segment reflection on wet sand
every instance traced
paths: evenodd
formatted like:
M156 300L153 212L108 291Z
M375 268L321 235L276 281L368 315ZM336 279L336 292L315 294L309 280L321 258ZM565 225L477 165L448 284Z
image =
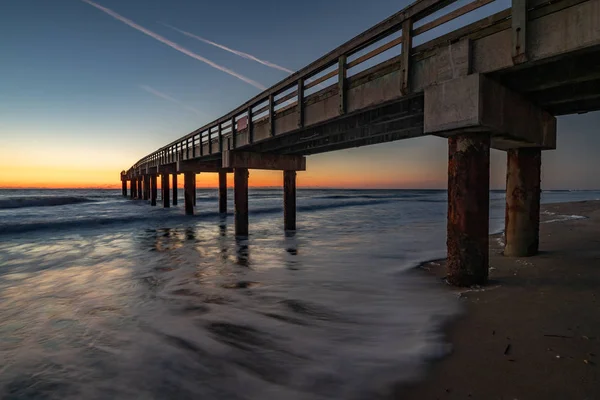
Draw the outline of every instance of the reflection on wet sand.
M404 305L395 298L397 292L405 296L408 290L398 290L383 273L375 274L359 268L370 260L346 251L335 254L334 248L354 248L360 235L306 235L311 231L283 233L278 219L260 219L248 239L235 237L230 217L206 222L202 218L143 225L134 225L116 235L101 230L84 236L44 238L34 243L12 243L11 249L0 244L0 334L0 398L41 398L56 399L103 398L153 398L253 399L257 398L316 399L341 398L368 384L347 378L364 374L374 364L395 372L404 350L428 341L428 332L413 336L402 332L403 344L394 348L380 337L398 337L405 324L429 324L421 314L415 315L397 310ZM437 293L432 302L439 303Z
M248 239L242 239L236 236L235 240L236 244L236 264L245 267L250 267L251 263L250 256L250 252L248 243Z

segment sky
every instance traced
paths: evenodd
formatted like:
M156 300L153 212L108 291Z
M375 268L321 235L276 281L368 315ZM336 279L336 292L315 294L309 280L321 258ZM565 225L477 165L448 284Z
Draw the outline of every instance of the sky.
M409 4L408 0L315 0L293 1L259 0L0 0L0 187L120 187L119 174L145 155L223 115L270 86ZM387 188L445 188L447 183L447 141L436 136L413 139L311 156L307 159L307 171L298 174L298 185L312 187ZM558 150L543 152L542 186L547 189L600 189L600 158L595 154L600 145L600 112L558 118ZM493 188L504 188L506 153L492 151L491 184ZM251 171L250 184L254 186L281 186L281 172ZM200 174L197 186L216 186L216 174ZM116 19L114 12L128 20Z

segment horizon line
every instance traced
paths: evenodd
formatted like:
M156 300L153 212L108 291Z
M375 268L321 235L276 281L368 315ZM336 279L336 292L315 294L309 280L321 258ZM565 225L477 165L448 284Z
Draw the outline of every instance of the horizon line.
M442 188L428 187L424 188L412 187L382 187L378 188L370 187L342 187L298 185L297 188L302 189L336 190L430 190L447 191L447 188ZM121 190L121 186L107 187L39 187L32 186L30 187L4 187L0 186L0 190ZM563 188L561 189L554 188L550 189L542 189L542 192L547 191L600 191L600 188L590 189L571 189ZM281 185L273 186L255 186L249 185L249 188L258 189L282 189ZM195 189L206 189L217 190L218 186L199 186ZM490 188L490 191L505 191L505 188ZM228 185L227 189L233 189L234 185ZM179 189L183 190L184 188L178 186Z

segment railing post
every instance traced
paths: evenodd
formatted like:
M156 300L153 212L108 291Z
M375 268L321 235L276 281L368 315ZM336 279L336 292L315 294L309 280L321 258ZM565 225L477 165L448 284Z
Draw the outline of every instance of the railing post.
M346 83L347 73L346 62L347 58L345 54L339 57L338 66L338 80L339 102L339 114L342 115L346 113Z
M236 147L237 142L236 141L236 123L235 114L231 119L231 126L232 144L232 148L235 149Z
M526 0L512 0L512 13L511 17L512 25L512 58L514 64L519 64L527 61L526 44L526 39L527 11Z
M248 120L247 124L248 128L248 144L252 144L254 142L253 133L252 114L252 106L250 106L249 108L248 106L247 116Z
M412 46L412 20L407 18L402 24L402 59L401 63L402 71L402 79L401 94L404 95L408 94L410 91L410 54Z
M202 156L204 155L203 142L203 133L202 131L199 135L199 148L200 156Z
M269 98L269 130L270 136L275 136L275 123L274 118L275 114L274 109L274 95L270 93Z
M297 106L298 124L298 128L302 128L304 125L304 104L303 100L304 96L304 81L303 77L298 79L297 100Z
M218 137L219 153L221 153L223 152L222 127L220 122L218 125Z

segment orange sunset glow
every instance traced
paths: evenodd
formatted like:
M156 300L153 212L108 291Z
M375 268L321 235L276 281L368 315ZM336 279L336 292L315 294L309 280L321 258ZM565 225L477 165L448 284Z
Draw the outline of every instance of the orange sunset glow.
M360 149L351 149L332 153L315 155L307 157L307 170L297 174L298 187L346 188L445 188L446 170L444 165L446 156L446 142L438 138L421 138L392 145L371 146L371 149L376 150L378 157L371 157L371 151L365 152ZM94 188L121 189L120 172L130 167L144 153L121 150L117 151L109 147L110 143L99 144L89 157L90 150L79 146L64 148L57 147L55 143L47 141L40 148L27 151L24 145L0 148L0 188ZM277 187L282 185L282 176L280 171L251 170L249 183L251 187ZM214 173L197 174L197 188L216 188L218 184L218 175ZM431 155L436 152L440 161L420 166L420 160ZM231 188L233 181L230 175L227 183ZM183 187L182 178L178 186Z

